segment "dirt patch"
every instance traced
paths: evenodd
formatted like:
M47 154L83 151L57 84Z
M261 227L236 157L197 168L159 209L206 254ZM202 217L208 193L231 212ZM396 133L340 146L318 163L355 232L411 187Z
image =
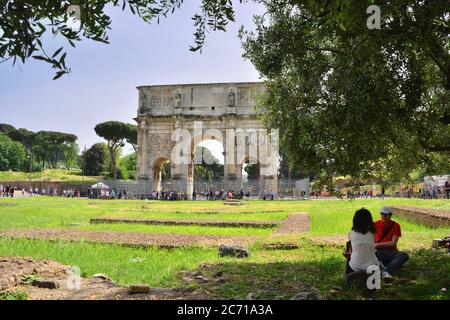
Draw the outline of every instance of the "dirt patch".
M6 207L17 206L17 203L1 202L0 203L0 207Z
M235 209L231 207L225 207L215 210L208 209L206 210L199 210L191 213L207 213L211 214L226 213L248 214L263 213L276 213L285 212L282 210L265 210L259 211L261 210L253 211L241 211L237 209ZM178 212L181 213L187 213L185 212Z
M274 232L274 234L287 234L300 233L309 231L310 223L310 219L308 213L289 213L288 217L282 222Z
M231 213L244 214L267 213L278 213L283 212L282 210L250 211L239 211L232 207L225 207L215 210L208 209L206 210L197 210L188 212L180 210L172 210L168 211L162 210L154 211L156 210L148 210L143 208L139 209L133 208L117 208L112 211L116 212L144 212L150 214L183 214L185 215L202 213L200 214L212 214Z
M2 257L0 260L0 291L3 291L9 288L17 285L21 283L24 276L33 274L45 277L52 277L58 274L66 272L67 267L51 260L35 260L29 257L14 257L10 258L6 257Z
M27 257L0 257L0 292L25 292L29 300L179 300L177 299L202 300L219 299L219 297L212 295L205 291L181 288L150 288L148 293L140 294L131 294L128 287L118 285L113 282L105 275L96 275L90 278L77 278L79 281L76 287L70 286L72 282L67 280L73 279L73 274L69 266L66 266L50 260L37 260ZM23 281L24 277L30 275L44 279L46 282L58 284L53 289L41 288Z
M261 248L265 250L293 250L298 249L298 245L294 243L288 243L277 242L273 243L265 243L261 245Z
M312 237L311 239L313 243L313 244L321 246L328 246L335 247L344 248L346 243L348 240L348 236L342 235L331 235L327 236L322 236Z
M228 199L224 202L222 203L225 205L238 206L242 205L246 205L246 202L242 200L230 199Z
M83 240L89 242L93 242L113 244L135 247L152 247L171 248L193 246L218 246L223 244L232 245L252 244L258 237L238 236L193 235L177 234L155 234L141 233L119 232L107 232L79 230L40 228L34 228L32 229L12 229L4 231L0 231L0 237L52 240L77 241Z
M411 221L415 223L426 225L432 227L450 227L450 212L428 208L421 207L407 206L392 206L391 208L395 214L407 220Z
M431 208L420 207L410 206L404 206L396 205L390 207L395 210L396 209L405 211L410 212L417 212L423 214L424 214L438 218L443 218L447 220L450 220L450 211L439 210Z
M278 225L283 221L251 220L208 220L192 219L188 220L176 219L144 219L122 218L95 218L90 220L90 224L118 223L142 224L157 225L191 225L206 226L229 227L245 227L266 228L270 228Z

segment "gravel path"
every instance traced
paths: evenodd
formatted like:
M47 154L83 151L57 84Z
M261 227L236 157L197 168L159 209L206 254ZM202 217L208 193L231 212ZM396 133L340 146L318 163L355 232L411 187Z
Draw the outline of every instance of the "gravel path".
M193 246L218 246L223 244L232 245L248 245L255 241L257 237L241 236L225 236L203 235L169 234L154 234L142 233L120 232L107 232L80 230L39 228L31 229L12 229L4 231L0 231L0 237L22 238L33 239L56 240L77 241L84 240L90 242L111 243L135 247L155 247L169 248Z
M120 218L95 218L90 220L90 224L118 223L142 224L161 225L191 225L206 226L229 227L250 227L269 228L277 226L282 223L282 220L276 221L278 220L216 220L194 219L148 219Z
M274 232L274 234L288 234L305 232L309 231L310 223L310 219L308 213L304 213L292 212L294 213L289 213L288 217L284 220Z

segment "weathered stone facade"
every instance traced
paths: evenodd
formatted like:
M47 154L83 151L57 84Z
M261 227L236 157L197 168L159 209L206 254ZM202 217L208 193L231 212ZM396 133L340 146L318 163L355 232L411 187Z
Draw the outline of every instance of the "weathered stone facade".
M215 139L223 144L225 160L224 171L224 184L226 189L240 190L242 185L242 165L247 160L252 160L255 154L260 155L263 151L269 161L261 161L257 159L260 165L260 191L277 192L277 174L276 161L278 154L278 149L272 139L262 140L258 134L265 128L254 109L255 96L265 88L262 82L247 82L245 83L220 83L142 86L138 87L139 93L139 106L136 120L138 124L138 179L142 181L148 181L147 185L151 186L152 190L161 190L161 167L165 161L171 161L171 172L172 180L176 182L178 191L184 191L190 198L193 191L193 176L194 168L193 157L196 146L204 140ZM173 159L178 141L173 137L176 130L186 133L190 140L190 163L176 163ZM258 139L257 150L249 139L253 139L252 132L257 132ZM239 146L248 145L244 152ZM202 128L198 131L199 123Z

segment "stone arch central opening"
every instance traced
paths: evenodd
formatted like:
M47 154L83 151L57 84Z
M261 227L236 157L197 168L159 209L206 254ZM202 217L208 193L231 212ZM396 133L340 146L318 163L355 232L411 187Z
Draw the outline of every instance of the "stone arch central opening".
M215 196L217 192L223 192L224 170L224 148L222 142L215 139L210 138L201 141L194 146L193 155L194 155L192 169L193 173L192 177L193 183L193 197L200 198L210 198L211 191Z
M160 192L164 190L171 190L172 184L171 172L172 166L170 160L163 157L161 157L154 161L153 167L154 177L153 176L154 186L154 190L152 191Z

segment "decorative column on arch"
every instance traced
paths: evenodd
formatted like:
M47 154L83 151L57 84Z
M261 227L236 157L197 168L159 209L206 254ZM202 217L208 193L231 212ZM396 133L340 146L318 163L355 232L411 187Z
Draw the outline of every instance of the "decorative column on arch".
M181 141L177 141L178 148L173 148L171 157L174 164L171 171L171 177L175 191L182 192L186 194L188 199L192 199L193 185L193 163L192 159L193 157L190 136L191 138L191 133L188 129L184 128L182 119L175 118L174 130L178 130L179 134L186 133L186 137L182 137L182 139L189 139L188 143L187 145L181 144L182 146L180 150L178 150ZM178 154L179 151L182 154Z
M150 188L152 184L151 177L151 171L148 162L148 150L149 152L148 134L147 121L143 118L138 118L137 142L138 146L137 155L137 170L138 174L137 179L137 194L139 195L148 194Z
M148 143L147 142L148 137L147 136L148 134L146 121L144 119L140 119L138 125L138 134L137 138L138 150L138 179L149 179L149 168L147 162Z
M152 179L151 177L152 183L152 190L150 191L155 191L159 192L163 191L162 184L162 168L166 160L166 159L161 157L153 162L151 171Z
M279 153L279 149L278 142L279 144L278 130L272 130L269 135L266 130L264 129L259 131L258 138L258 157L260 164L260 191L261 193L265 192L278 194L278 164L277 162Z
M225 191L232 190L235 192L239 192L242 187L242 163L240 158L242 157L242 152L238 147L242 134L233 129L226 129L224 134L225 140L223 144L224 150L224 185Z

